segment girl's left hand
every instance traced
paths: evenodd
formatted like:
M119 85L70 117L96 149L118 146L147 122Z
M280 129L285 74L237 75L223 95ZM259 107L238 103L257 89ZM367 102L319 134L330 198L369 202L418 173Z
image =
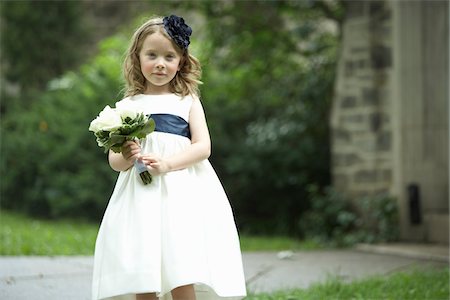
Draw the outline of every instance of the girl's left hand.
M141 155L139 159L148 167L149 171L152 175L160 175L166 173L170 171L170 169L169 165L166 160L153 153L149 153L151 154L147 154Z

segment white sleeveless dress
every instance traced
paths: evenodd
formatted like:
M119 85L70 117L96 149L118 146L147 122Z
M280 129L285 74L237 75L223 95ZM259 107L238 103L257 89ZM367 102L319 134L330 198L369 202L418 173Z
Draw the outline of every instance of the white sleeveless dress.
M128 300L135 299L135 294L154 292L162 299L172 299L170 291L177 287L189 284L195 284L197 300L210 299L242 299L246 294L246 290L238 235L229 201L215 172L208 160L204 160L188 168L153 177L153 183L144 186L134 167L120 173L102 221L96 242L92 291L92 299ZM139 107L146 114L152 114L156 122L156 130L141 141L142 153L155 153L165 157L181 151L190 144L188 125L190 108L193 101L198 101L189 96L184 98L172 95L139 95L126 98L118 102L115 106Z

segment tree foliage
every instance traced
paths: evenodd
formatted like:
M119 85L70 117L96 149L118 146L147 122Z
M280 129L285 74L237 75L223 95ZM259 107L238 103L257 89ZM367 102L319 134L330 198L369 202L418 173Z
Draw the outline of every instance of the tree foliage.
M300 234L296 225L303 212L309 208L306 185L313 183L323 186L329 185L329 142L328 117L333 85L338 37L336 33L326 28L330 21L321 10L304 3L268 2L238 2L219 4L206 2L203 6L208 19L211 52L205 71L205 84L203 93L213 138L213 162L222 178L237 213L239 224L242 230L254 233L279 233Z
M123 84L120 75L122 54L128 40L117 36L104 40L100 46L100 53L91 61L83 66L76 72L70 72L50 82L46 92L30 105L29 109L15 114L8 114L1 120L2 150L1 160L2 176L1 187L2 207L25 211L31 214L50 217L69 216L78 216L94 218L100 218L106 203L106 199L112 188L116 174L108 165L105 154L99 149L91 132L88 132L89 123L106 104L113 105L120 97L120 89Z
M2 67L2 78L12 84L18 85L21 90L43 89L49 80L60 75L69 68L75 67L79 63L82 53L78 50L85 45L81 42L86 38L86 32L81 21L81 7L78 1L42 1L38 3L31 0L23 1L7 1L1 3L2 22L1 31ZM25 96L15 100L20 100L22 105L28 104Z
M202 96L212 137L213 149L212 161L231 200L240 229L252 233L278 233L302 235L298 222L302 215L310 206L306 185L313 183L321 187L329 185L329 143L328 116L333 84L338 39L334 22L324 10L311 2L245 2L235 1L207 2L179 4L201 18L194 22L199 25L192 43L193 50L198 50L204 69ZM120 90L122 86L120 66L129 37L117 34L101 43L98 55L79 69L52 80L45 91L28 109L5 115L1 120L2 150L1 160L2 176L1 186L2 206L53 217L68 215L100 218L112 189L116 173L110 169L92 134L87 131L88 124L106 104L112 104L121 97Z

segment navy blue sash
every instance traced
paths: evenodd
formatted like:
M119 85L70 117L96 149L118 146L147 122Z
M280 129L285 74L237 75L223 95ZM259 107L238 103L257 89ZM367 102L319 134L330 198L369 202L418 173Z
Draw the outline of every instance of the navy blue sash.
M184 119L179 116L174 115L170 114L151 114L150 117L154 120L156 125L155 130L157 132L161 132L175 134L180 135L186 137L190 139L191 137L189 125Z

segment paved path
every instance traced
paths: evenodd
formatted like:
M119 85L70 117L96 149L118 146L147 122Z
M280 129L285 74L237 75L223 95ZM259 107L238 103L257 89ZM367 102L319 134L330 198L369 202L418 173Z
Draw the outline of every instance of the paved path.
M304 251L293 253L281 253L285 258L280 260L280 253L266 252L243 253L245 274L249 291L258 293L290 288L305 288L313 283L325 281L328 277L338 277L348 281L373 275L386 274L411 268L432 267L440 267L448 265L448 248L441 248L437 255L430 256L427 248L422 249L422 256L415 253L411 247L402 247L405 251L401 252L402 246L390 255L385 246L382 251L367 246L359 249L342 250ZM89 300L93 257L65 257L0 257L0 299L9 300Z

